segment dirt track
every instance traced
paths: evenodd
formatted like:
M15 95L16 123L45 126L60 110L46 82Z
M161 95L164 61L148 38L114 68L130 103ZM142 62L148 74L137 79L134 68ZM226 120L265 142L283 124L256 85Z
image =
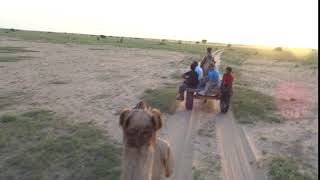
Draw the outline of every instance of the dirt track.
M186 111L184 105L185 102L178 103L178 109L175 115L174 115L169 119L163 136L168 138L172 145L176 161L176 167L174 175L171 179L174 180L193 180L192 172L193 164L196 159L195 156L195 150L199 144L194 143L193 139L195 139L201 123L208 121L215 122L216 126L216 132L218 141L218 145L222 163L222 180L261 180L265 179L262 170L256 168L256 159L243 131L235 122L232 113L222 114L219 113L219 104L215 100L213 107L208 107L208 104L204 104L199 100L195 100L193 111ZM220 56L224 51L220 51L215 54L215 58L219 65ZM214 179L218 177L210 176L205 176L205 179ZM208 151L217 152L217 149L212 149ZM199 148L205 148L203 145Z

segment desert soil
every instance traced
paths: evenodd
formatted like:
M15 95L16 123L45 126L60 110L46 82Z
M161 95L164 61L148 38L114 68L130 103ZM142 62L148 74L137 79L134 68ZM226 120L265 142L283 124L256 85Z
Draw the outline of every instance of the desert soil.
M22 47L36 52L28 52L13 54L0 54L2 56L31 56L31 58L15 62L0 62L0 114L11 112L21 112L36 109L48 109L73 122L91 122L103 129L115 140L121 143L122 135L118 125L119 111L127 107L132 108L140 99L144 91L149 88L154 88L174 83L178 86L180 80L172 79L171 75L177 72L177 65L181 61L195 57L191 54L165 51L128 48L120 48L106 45L102 46L66 44L58 44L24 41L11 38L0 37L0 47ZM176 168L172 179L192 179L193 170L199 171L202 177L218 177L220 169L219 157L215 140L214 122L210 108L204 107L207 111L200 111L196 109L191 112L185 111L183 103L177 103L177 112L173 115L164 114L164 127L159 135L170 141L176 161ZM189 66L178 69L180 71L187 71Z
M251 144L254 145L255 155L261 167L266 165L272 156L291 156L297 158L304 164L313 168L318 172L318 69L315 69L310 66L292 62L281 61L274 59L255 59L253 58L246 61L241 68L241 78L245 79L248 85L258 91L264 94L269 95L274 97L279 113L284 117L284 122L280 124L274 124L259 122L253 125L243 125L242 127Z

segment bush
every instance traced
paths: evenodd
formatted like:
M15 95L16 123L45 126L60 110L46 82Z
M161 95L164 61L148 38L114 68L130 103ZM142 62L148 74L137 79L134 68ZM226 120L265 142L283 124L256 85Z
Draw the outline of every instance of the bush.
M198 44L201 42L197 41L194 43Z
M104 35L100 35L101 38L106 38L106 36Z
M231 44L227 44L227 47L231 47Z
M202 44L206 44L207 42L207 40L202 40Z
M281 47L277 47L273 50L278 51L282 51L284 49Z
M178 92L178 89L179 88L171 86L173 87L167 87L156 89L148 89L144 92L143 99L152 107L160 109L161 112L164 112L172 114L174 113L176 108L175 104L176 100L175 100L177 92Z
M178 44L182 44L182 41L180 40L179 39Z
M15 119L17 119L15 115L7 114L4 115L0 117L0 122L3 123L7 123L12 122L17 120Z
M166 44L166 40L164 39L163 38L160 42L160 45L165 45Z
M122 36L119 41L121 43L123 43L124 38Z

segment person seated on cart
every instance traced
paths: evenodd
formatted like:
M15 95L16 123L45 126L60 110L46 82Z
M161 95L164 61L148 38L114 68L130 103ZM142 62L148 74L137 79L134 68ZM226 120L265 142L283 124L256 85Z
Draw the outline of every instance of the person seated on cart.
M196 71L195 70L198 64L197 62L193 62L190 66L190 68L191 70L183 74L182 77L186 80L180 85L179 90L179 92L176 99L179 100L183 101L184 99L184 92L185 92L187 88L191 88L196 89L198 85L199 80L198 79L198 75Z
M212 49L213 48L209 47L207 49L207 54L203 59L201 63L201 65L200 65L203 70L204 77L205 76L207 76L209 71L209 66L211 63L215 63L214 56L212 54Z
M199 92L200 95L214 96L219 94L220 87L219 72L215 65L215 63L211 63L209 66L208 77L208 81L207 81L204 89Z
M197 61L192 62L196 64L197 64L196 68L195 70L198 75L198 84L197 89L200 89L204 88L205 84L205 79L203 75L203 70L200 65Z

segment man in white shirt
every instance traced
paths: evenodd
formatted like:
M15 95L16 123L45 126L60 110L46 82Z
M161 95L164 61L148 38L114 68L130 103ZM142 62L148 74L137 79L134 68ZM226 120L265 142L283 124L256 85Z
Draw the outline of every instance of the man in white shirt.
M204 85L203 80L204 82L203 71L198 62L195 61L192 63L197 64L195 71L198 75L198 81L199 79L198 87L196 88L200 88Z

